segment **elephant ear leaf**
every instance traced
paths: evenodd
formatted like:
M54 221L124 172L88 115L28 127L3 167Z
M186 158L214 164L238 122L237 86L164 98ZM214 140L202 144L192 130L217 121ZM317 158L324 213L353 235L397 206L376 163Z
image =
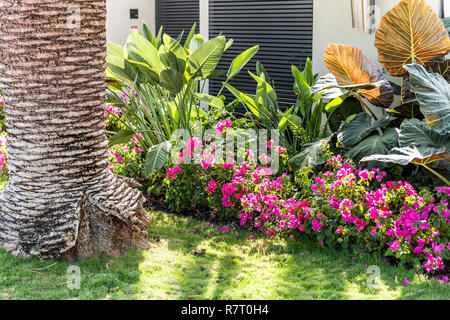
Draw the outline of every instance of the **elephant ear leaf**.
M375 46L377 47L379 55L379 61L388 72L394 76L401 76L407 72L402 67L407 64L416 63L422 65L436 57L447 54L450 50L450 39L447 31L436 13L422 0L403 0L382 18L376 34Z
M361 112L354 117L351 121L343 123L340 128L337 137L339 143L346 147L351 147L365 138L380 127L384 127L390 122L386 120L378 121L372 124L372 117L365 112Z
M404 148L393 148L389 154L385 155L373 155L365 157L360 161L364 162L369 161L377 161L390 163L394 163L402 165L406 165L411 163L419 165L427 165L433 162L438 161L445 160L450 161L450 152L432 152L425 154L421 153L416 147L411 148L409 147Z
M148 152L146 156L145 168L144 173L147 176L151 174L156 170L162 169L166 164L170 156L171 152L171 144L169 141L165 141L157 145L152 146Z
M341 44L329 44L324 51L324 60L327 67L337 80L340 85L348 85L369 84L378 83L377 87L372 89L360 89L357 91L376 106L386 108L390 106L394 100L394 91L390 84L384 77L382 72L357 48Z
M428 73L436 73L442 75L447 82L450 83L450 60L443 61L438 61L428 63L424 66ZM416 99L414 92L411 89L410 82L410 78L408 73L403 75L403 82L401 88L401 98L403 102L409 102Z
M439 153L445 151L450 151L450 134L440 134L435 130L431 128L425 123L416 119L408 119L403 121L400 127L399 138L399 143L400 147L409 147L416 146L422 154ZM431 152L428 150L434 150Z
M440 75L436 73L428 73L422 66L415 64L405 65L405 69L409 72L411 89L413 90L420 105L421 112L424 114L429 126L442 134L450 132L450 84Z
M359 143L347 152L346 155L350 158L354 159L356 163L358 162L365 156L377 154L386 154L392 149L399 146L398 143L398 131L394 128L390 128L385 131L383 135L375 134L370 136Z

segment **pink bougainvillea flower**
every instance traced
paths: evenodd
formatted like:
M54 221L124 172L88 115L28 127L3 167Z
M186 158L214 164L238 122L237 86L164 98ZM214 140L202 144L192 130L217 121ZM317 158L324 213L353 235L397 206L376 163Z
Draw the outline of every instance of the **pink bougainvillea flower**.
M173 180L174 179L175 179L177 173L181 172L181 169L177 166L173 168L168 168L167 171L167 178L169 178Z
M319 231L323 226L323 224L318 222L316 219L313 219L312 223L312 227L314 231Z
M225 119L227 120L221 120L217 123L215 127L218 134L219 133L223 133L224 129L226 128L230 128L232 125L232 121L229 119Z
M410 281L408 280L404 280L403 283L404 286L410 285Z
M228 233L230 231L229 228L225 227L221 227L223 228L220 228L220 232L221 231L224 233Z
M386 243L389 245L389 246L391 250L396 251L399 249L400 244L398 240L394 240L396 241Z
M208 182L207 192L211 194L215 191L218 187L215 181L212 180Z

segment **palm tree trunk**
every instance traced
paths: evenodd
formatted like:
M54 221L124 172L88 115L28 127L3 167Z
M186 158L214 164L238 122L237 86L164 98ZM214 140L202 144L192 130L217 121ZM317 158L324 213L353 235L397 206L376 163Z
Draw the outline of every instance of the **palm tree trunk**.
M142 195L135 189L136 183L113 175L108 169L107 139L105 133L105 62L106 48L105 23L106 7L105 0L0 0L0 80L4 97L8 131L8 165L10 180L0 198L0 246L16 256L50 258L62 257L83 258L104 253L116 256L135 246L142 248L148 246L146 228L149 220L142 207ZM77 26L77 12L82 14Z

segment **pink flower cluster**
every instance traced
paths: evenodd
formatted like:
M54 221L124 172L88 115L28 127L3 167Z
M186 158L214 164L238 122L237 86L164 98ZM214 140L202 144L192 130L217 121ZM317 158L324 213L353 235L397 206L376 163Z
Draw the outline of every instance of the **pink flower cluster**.
M1 171L1 170L6 169L7 165L7 151L6 147L7 143L7 137L5 132L0 132L0 173Z
M369 241L375 246L385 246L390 249L391 254L397 257L408 259L423 256L422 260L426 260L424 267L429 272L437 269L444 270L443 258L439 255L450 249L448 238L440 238L439 226L450 224L449 215L448 200L444 199L439 202L433 199L428 201L415 190L407 181L389 181L381 183L387 174L378 169L355 169L348 163L342 163L341 156L336 156L327 166L334 168L316 177L311 187L311 191L318 200L313 209L315 217L311 223L314 230L319 230L326 224L329 229L333 225L338 225L334 230L336 234L350 234L363 242ZM439 196L443 198L450 196L450 188L438 187L437 191ZM380 184L375 189L372 185L376 183Z
M230 128L232 125L232 121L229 119L225 119L227 120L221 120L217 123L215 127L217 132L222 134L225 128Z

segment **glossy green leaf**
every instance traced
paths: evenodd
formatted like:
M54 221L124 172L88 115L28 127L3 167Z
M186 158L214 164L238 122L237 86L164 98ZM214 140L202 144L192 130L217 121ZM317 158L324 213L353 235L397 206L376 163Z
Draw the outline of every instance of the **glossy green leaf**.
M135 45L138 50L142 53L142 55L146 60L149 65L155 70L160 71L163 67L158 53L158 49L149 42L143 35L136 31L132 31L128 38L127 43L131 43Z
M335 107L327 111L329 112L328 119L328 123L330 128L332 132L337 132L341 125L343 121L345 121L349 117L363 112L360 102L355 98L350 96L345 99L342 103Z
M189 49L190 45L190 44L192 40L195 35L195 32L197 24L194 22L193 26L192 26L188 35L185 42L184 47L185 49Z
M142 28L143 32L142 32L144 37L154 46L156 47L156 42L154 37L149 27L145 21L143 21Z
M124 59L124 47L118 44L112 43L114 42L107 41L107 53L118 57Z
M430 154L430 150L435 150L432 152L439 152L450 151L450 134L441 134L432 128L431 128L425 123L416 119L408 119L403 121L400 127L399 142L400 147L409 147L416 146L422 154Z

